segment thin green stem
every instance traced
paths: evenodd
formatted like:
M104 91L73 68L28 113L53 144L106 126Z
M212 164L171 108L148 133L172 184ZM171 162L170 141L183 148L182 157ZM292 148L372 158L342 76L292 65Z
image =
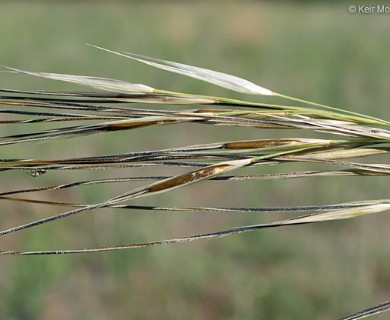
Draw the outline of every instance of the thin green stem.
M221 97L202 95L190 94L178 92L155 89L154 93L157 94L167 95L181 98L204 99L205 103L209 101L213 104L258 108L267 108L275 110L281 110L288 111L302 115L309 114L315 115L323 118L346 121L352 121L359 124L390 126L390 122L377 118L358 113L345 110L296 98L276 93L274 93L274 96L280 97L288 100L302 103L316 107L321 108L321 110L304 107L291 106L253 102Z
M377 118L354 112L321 104L301 99L277 93L274 92L273 95L279 97L292 101L298 102L317 107L338 112L341 113L347 114L370 120L375 122L375 124L380 124L388 126L390 125L390 122Z

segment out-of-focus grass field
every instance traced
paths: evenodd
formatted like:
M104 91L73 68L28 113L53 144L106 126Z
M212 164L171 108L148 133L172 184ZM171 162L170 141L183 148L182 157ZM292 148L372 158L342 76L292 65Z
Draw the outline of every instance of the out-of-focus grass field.
M159 1L119 2L14 2L0 3L0 64L30 70L108 77L146 84L163 89L253 99L179 76L156 70L85 46L86 42L119 51L128 51L209 68L241 76L278 92L388 119L390 95L390 27L388 15L348 14L346 4L300 4L230 1L202 2ZM121 252L72 256L0 257L0 319L278 319L334 319L383 301L390 296L389 218L383 214L349 221L276 229L215 240ZM1 238L0 249L75 248L146 241L222 229L243 224L258 223L270 219L258 216L156 214L101 210L16 235ZM205 183L156 197L139 200L135 204L203 206L280 206L326 204L388 197L388 181L384 178L358 178L348 177L255 182L221 182ZM142 150L200 143L281 136L302 136L302 132L255 130L201 126L175 125L85 138L1 149L1 158L52 158ZM1 173L0 191L116 175L120 173L95 171L86 173L51 172L35 179L24 172ZM2 204L0 219L1 229L62 211L58 208ZM78 89L71 85L0 72L0 87L19 89ZM59 199L94 203L133 188L133 183L114 190L104 187L58 192L50 195ZM1 135L10 134L17 127L0 127Z

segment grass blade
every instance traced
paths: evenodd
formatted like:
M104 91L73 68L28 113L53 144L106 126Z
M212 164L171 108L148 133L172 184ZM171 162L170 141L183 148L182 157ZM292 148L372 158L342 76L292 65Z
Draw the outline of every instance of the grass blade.
M390 311L390 301L386 301L386 302L363 310L346 317L341 318L338 320L356 320L366 318L370 316L378 314L382 314Z
M214 84L218 86L242 93L265 95L272 95L273 92L244 79L238 77L215 71L183 64L159 59L152 58L145 56L129 53L122 53L116 52L93 45L88 45L95 48L129 58L146 64L157 68L176 73Z
M148 86L141 84L134 84L114 79L106 78L84 76L63 74L51 73L35 72L31 72L13 68L5 67L7 69L17 72L34 76L44 78L74 83L83 85L102 90L119 93L132 94L146 94L154 92L154 89Z
M199 240L219 238L258 230L286 226L299 225L303 224L354 218L357 217L390 210L390 199L386 200L375 200L365 206L357 208L350 208L313 214L266 224L262 224L245 226L204 234L200 234L181 238L173 238L164 240L124 245L81 249L62 250L42 251L23 251L1 250L0 255L48 255L67 254L90 253L109 251L125 250L170 244L187 242Z

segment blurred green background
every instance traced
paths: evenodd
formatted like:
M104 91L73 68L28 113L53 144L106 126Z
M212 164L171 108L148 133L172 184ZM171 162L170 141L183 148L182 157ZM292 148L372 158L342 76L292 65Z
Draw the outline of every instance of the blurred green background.
M169 90L248 98L219 88L158 70L85 46L90 43L119 51L128 51L204 67L240 76L278 92L387 119L390 96L389 16L377 14L348 14L348 3L252 1L96 1L11 1L0 3L0 64L28 70L111 77ZM269 230L217 240L110 253L70 256L0 257L0 319L307 319L334 319L388 299L390 295L390 254L388 250L388 218L384 214L348 221ZM271 220L260 216L162 214L101 210L0 239L0 249L37 249L89 247L154 240L203 232ZM383 178L357 178L349 177L256 182L207 182L159 196L137 201L133 204L179 206L281 206L326 204L388 197L388 182ZM313 136L310 132L271 131L189 125L178 125L82 138L75 140L2 147L1 158L55 158L162 148L200 143L272 137ZM103 177L146 174L132 170L120 172L52 172L35 179L24 172L1 173L0 191ZM0 217L1 229L59 212L62 208L47 208L3 203ZM112 188L104 186L47 194L48 199L94 203L137 186L133 184ZM76 89L71 85L1 72L0 87L18 89ZM22 132L26 127L2 126L1 135ZM168 173L150 170L150 175ZM276 101L259 98L249 98L258 101Z

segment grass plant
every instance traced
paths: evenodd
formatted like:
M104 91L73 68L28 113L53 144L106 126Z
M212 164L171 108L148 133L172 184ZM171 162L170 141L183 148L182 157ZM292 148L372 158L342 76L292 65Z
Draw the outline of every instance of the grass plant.
M67 92L1 89L0 104L2 114L6 116L0 124L18 127L36 123L49 126L44 129L14 133L0 137L0 146L21 145L84 137L121 131L125 131L154 126L169 126L177 124L189 124L201 127L208 126L241 127L260 132L269 129L280 129L286 131L286 138L243 140L234 140L183 146L173 148L53 159L43 157L37 158L0 159L0 172L23 170L36 177L51 171L62 171L111 170L131 168L143 169L145 175L104 179L81 180L70 183L2 191L0 195L0 200L4 201L70 208L63 212L0 230L0 236L37 228L45 224L99 209L168 212L179 212L201 214L229 213L233 214L290 213L291 217L273 222L240 226L216 231L154 241L86 248L38 250L1 249L0 255L32 255L71 254L131 249L222 237L263 229L347 219L378 213L384 213L390 209L390 199L375 199L335 204L288 207L190 207L174 206L170 207L131 205L133 200L168 192L207 180L211 183L218 181L236 180L241 181L273 179L278 180L297 178L316 179L339 176L389 176L390 167L386 162L370 163L354 159L382 159L390 154L390 122L370 116L295 98L266 89L244 79L211 70L128 53L120 53L94 46L100 49L158 68L207 82L234 91L251 95L272 96L283 103L268 104L221 97L178 92L159 89L143 84L134 84L107 78L26 71L7 67L8 71L83 85L98 90L90 92ZM102 185L130 184L135 181L144 181L144 185L95 203L79 203L39 197L43 192ZM311 170L274 173L274 168L297 163L319 167ZM390 310L386 303L343 319L360 319L369 315ZM180 169L177 174L152 176L147 173L150 167ZM290 129L316 134L313 138L292 138L287 134ZM250 168L261 167L269 168L269 173L257 174L236 174ZM318 138L317 133L326 134L326 138ZM149 107L132 107L139 104Z

